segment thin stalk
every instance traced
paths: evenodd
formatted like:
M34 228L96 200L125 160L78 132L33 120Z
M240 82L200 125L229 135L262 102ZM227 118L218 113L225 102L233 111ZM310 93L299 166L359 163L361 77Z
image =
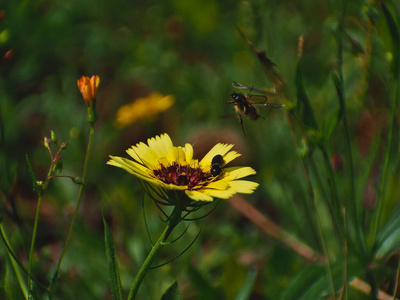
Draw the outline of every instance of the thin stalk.
M172 231L181 220L181 214L182 212L179 201L177 205L172 213L170 220L167 225L163 232L157 241L152 248L152 249L144 262L141 267L139 271L131 288L130 292L128 296L128 300L132 300L135 299L140 286L147 272L151 267L152 264L160 251L165 244L166 246L166 241Z
M128 300L130 300L135 299L140 286L148 270L150 269L151 265L164 245L165 245L166 236L170 225L168 224L159 238L152 248L151 252L149 254L140 269L131 288L128 298Z
M79 189L76 207L74 213L69 229L67 236L62 253L58 262L56 270L51 282L49 286L49 290L51 290L58 276L60 268L64 258L67 248L69 244L73 229L79 209L85 185L86 184L82 184ZM90 156L91 151L93 142L94 130L94 124L90 124L90 129L89 140L86 153L83 171L82 180L85 183L85 181L87 170L88 163Z
M31 279L32 275L33 255L34 248L36 237L38 224L40 212L41 205L43 197L42 196L43 192L39 192L39 196L34 225L31 243L29 255L28 277L28 298L32 300Z
M18 260L15 255L13 250L12 250L10 245L9 240L3 227L3 224L0 224L0 229L1 237L7 249L8 254L11 262L20 287L25 299L28 299L28 289L26 285L24 275L21 273L21 269L27 275L27 271Z
M373 223L372 242L375 243L378 229L383 208L383 203L385 195L386 195L385 190L388 170L392 145L393 135L393 130L395 126L396 120L395 116L396 108L394 103L391 113L391 124L389 129L387 149L386 154L383 171L382 172L382 176L380 186L380 194L378 202L378 208L375 219ZM396 86L395 99L395 104L399 98L399 89L397 84Z
M332 293L334 297L334 299L336 299L336 295L333 277L331 266L325 240L321 226L320 221L316 212L316 210L315 199L313 203L314 216L316 220L318 228L322 246L324 253L325 259L326 257L326 262L328 270L330 285L331 285Z
M357 234L358 242L361 248L364 253L365 248L363 235L359 221L356 197L355 192L355 178L353 158L352 149L346 110L346 104L344 92L343 60L343 40L342 38L344 34L344 20L346 12L346 1L341 0L340 3L341 9L339 18L337 42L338 44L337 54L338 58L338 74L341 86L341 88L338 92L338 96L342 107L343 117L343 125L344 129L345 141L346 150L348 158L350 173L350 198L349 196L351 202L347 204L346 197L343 206L347 209L348 204L351 204L351 211L350 209L351 217L354 221L355 227Z

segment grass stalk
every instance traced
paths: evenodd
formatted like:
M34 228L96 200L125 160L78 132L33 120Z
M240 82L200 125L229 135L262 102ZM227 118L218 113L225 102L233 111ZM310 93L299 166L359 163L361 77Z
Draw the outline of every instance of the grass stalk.
M89 161L91 151L93 142L94 130L94 124L90 124L90 129L89 140L88 144L85 158L83 171L82 180L84 184L80 185L76 206L66 239L61 255L58 262L57 267L49 287L50 292L57 278L67 249L70 241L73 229L79 209L85 185L85 181L87 172L88 161Z
M32 290L31 281L32 275L33 255L34 249L37 232L37 230L39 219L41 205L43 197L43 193L39 191L39 197L36 212L32 237L29 255L28 276L28 299L33 299L32 296Z
M131 288L130 292L128 296L128 300L132 300L135 299L140 286L144 278L158 254L162 248L167 243L165 243L172 231L178 224L181 220L182 209L178 203L174 209L167 225L163 232L160 236L156 243L155 243L146 259L142 265L139 271Z

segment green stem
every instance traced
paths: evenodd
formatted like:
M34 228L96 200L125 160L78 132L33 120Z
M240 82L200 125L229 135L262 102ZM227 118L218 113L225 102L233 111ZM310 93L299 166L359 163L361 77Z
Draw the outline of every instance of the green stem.
M20 285L20 287L25 299L28 299L28 289L26 285L25 279L23 274L21 274L21 269L25 274L26 276L27 272L22 265L18 260L13 251L10 245L10 243L6 233L3 227L3 224L0 224L0 234L3 241L6 247L9 257L10 260L12 264L15 274Z
M150 268L153 262L162 248L166 243L165 243L169 236L172 231L181 220L181 215L182 211L180 207L179 202L175 207L168 224L152 249L144 262L141 267L139 271L131 288L130 292L128 296L128 300L132 300L135 299L140 286L147 272Z
M152 248L151 252L150 252L140 269L131 288L128 298L128 300L130 300L135 299L141 283L154 260L157 256L160 251L165 244L165 241L167 237L167 233L169 230L170 225L168 224L156 243Z
M39 192L39 196L34 225L31 243L29 257L28 276L28 299L32 299L31 280L32 275L33 255L34 248L36 237L38 224L40 211L42 201L43 197L42 196L43 192Z
M73 229L79 209L83 193L83 190L85 186L83 183L80 187L78 195L76 207L74 213L69 229L67 236L62 253L58 262L56 270L49 287L49 290L52 290L52 286L53 286L58 276L60 268L64 258L67 248L69 244ZM82 179L83 182L85 182L86 175L87 171L88 162L90 157L91 150L93 142L94 130L94 124L90 124L90 132L86 155L84 165Z
M376 237L379 225L380 225L380 220L382 213L383 208L383 204L386 193L386 184L388 172L389 162L390 162L391 154L392 142L394 133L393 132L396 122L395 114L396 110L396 104L399 98L399 88L397 84L396 85L395 97L392 109L391 116L390 126L388 136L388 141L385 158L384 167L382 172L382 176L380 186L380 193L378 201L378 207L374 222L373 221L372 239L372 243L376 243Z

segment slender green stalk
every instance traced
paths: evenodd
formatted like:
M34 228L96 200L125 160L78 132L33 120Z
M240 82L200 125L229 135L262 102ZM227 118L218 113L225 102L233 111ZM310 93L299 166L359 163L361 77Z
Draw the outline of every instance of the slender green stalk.
M336 295L333 277L333 275L329 258L328 250L327 249L325 240L318 215L316 211L316 205L315 200L314 198L313 207L314 213L314 217L316 220L319 233L322 246L324 253L325 258L326 256L326 262L328 270L329 278L330 283L332 291L332 295L334 296L334 299L336 299Z
M8 254L14 270L16 276L21 288L21 290L23 294L25 299L28 299L28 289L26 285L25 279L22 273L21 274L21 270L26 274L28 273L27 272L22 265L18 260L15 255L13 250L12 250L10 245L9 240L3 227L3 224L0 224L0 234L3 241L7 249Z
M146 274L154 260L157 256L160 251L165 244L166 237L170 225L168 224L159 238L152 248L152 249L141 267L138 273L132 286L129 294L128 299L129 300L135 299L140 286Z
M56 270L51 282L49 286L49 290L51 290L58 276L59 271L66 252L67 248L69 244L73 229L79 209L83 193L84 185L85 184L81 184L79 189L76 207L74 213L69 229L67 236L62 253L58 262ZM93 142L94 130L94 124L90 124L90 131L89 140L87 148L83 171L82 180L84 183L86 176L88 163L90 156L91 151Z
M357 205L355 189L355 178L353 158L352 149L346 110L346 104L344 92L343 60L343 35L345 34L344 29L344 20L346 12L346 1L340 0L340 12L337 36L338 50L337 48L338 64L338 74L341 86L341 88L338 92L338 96L342 107L343 117L343 124L344 128L345 142L346 150L348 158L350 174L350 203L345 200L343 204L347 210L349 204L350 204L350 220L353 220L355 225L355 229L357 233L358 243L361 247L362 252L366 252L365 251L364 239L361 226L360 227Z
M31 287L31 283L33 259L33 254L36 237L38 224L40 212L41 205L43 197L42 196L43 192L39 192L39 197L37 206L35 219L32 237L29 256L28 276L28 298L32 300Z
M396 88L395 97L393 105L391 112L390 126L388 136L388 142L386 151L386 155L382 175L380 186L380 195L378 201L378 209L373 223L372 238L372 243L376 243L376 237L382 213L383 207L384 198L386 194L386 185L389 163L391 155L391 151L393 138L393 131L396 124L396 120L395 116L396 112L396 103L398 103L399 95L399 88L397 83Z
M135 299L140 286L147 272L150 268L153 262L162 248L166 243L165 243L167 239L172 231L181 220L181 215L182 211L179 200L173 211L170 220L168 224L159 238L152 248L152 249L144 262L141 267L139 271L131 288L130 292L128 296L128 300L132 300Z

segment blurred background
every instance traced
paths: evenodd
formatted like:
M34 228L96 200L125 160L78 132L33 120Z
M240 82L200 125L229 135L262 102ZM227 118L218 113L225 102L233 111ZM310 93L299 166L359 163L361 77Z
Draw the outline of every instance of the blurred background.
M70 145L62 154L65 175L81 176L87 146L89 127L86 121L86 108L75 82L82 76L100 75L101 80L97 95L97 122L82 206L61 272L55 299L111 299L105 257L102 209L110 225L116 245L124 294L128 293L137 271L150 249L143 216L144 210L153 240L157 238L164 226L157 208L144 194L137 180L122 170L106 165L108 155L127 156L125 152L130 146L162 133L168 133L176 145L193 144L196 158L201 158L216 142L231 143L242 156L231 164L252 166L258 173L250 179L261 184L256 193L244 197L259 210L297 238L317 251L321 248L315 223L310 216L310 202L299 158L299 153L286 120L289 101L284 109L258 111L265 119L254 121L244 118L245 137L237 118L222 118L234 113L234 108L226 102L233 91L232 81L260 89L273 88L258 60L236 28L240 28L258 49L265 51L289 86L292 97L296 99L296 72L299 36L304 35L303 56L304 82L318 122L321 126L337 111L337 95L331 76L338 64L335 34L339 11L335 1L245 1L229 0L105 1L14 0L2 2L0 24L0 114L1 120L0 184L4 206L4 222L14 248L25 263L37 204L25 158L27 154L38 178L45 178L50 162L49 154L43 145L43 138L53 130L60 141ZM139 292L139 299L159 299L169 285L177 278L183 299L234 299L247 279L256 278L250 299L278 299L288 285L308 263L298 254L264 233L229 205L228 201L221 201L213 213L205 219L192 222L185 236L172 246L164 248L156 264L161 264L182 252L201 230L199 237L186 253L171 263L149 272ZM352 1L347 8L343 60L349 129L358 167L370 151L379 147L378 137L388 118L390 91L389 65L391 58L388 31L378 9L366 1ZM76 202L79 187L66 178L50 181L42 206L35 255L34 271L43 282L48 282L61 251ZM0 245L0 269L7 270L1 277L0 298L7 298L17 282L11 271L5 248ZM335 131L327 142L335 171L346 171L346 159L341 156L343 133ZM375 179L372 171L368 193L364 197L364 186L359 191L359 201L365 201L365 212L375 206ZM338 177L348 181L347 173L339 173ZM355 291L352 299L364 299ZM268 101L279 102L279 98L271 96ZM16 293L14 300L23 296Z

